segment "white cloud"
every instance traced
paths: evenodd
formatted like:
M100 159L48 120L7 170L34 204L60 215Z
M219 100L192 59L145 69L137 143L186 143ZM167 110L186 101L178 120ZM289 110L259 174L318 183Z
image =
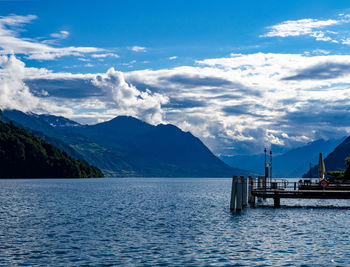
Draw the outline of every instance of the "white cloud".
M92 54L91 57L96 58L103 58L110 57L119 58L120 56L114 53L103 53L101 54Z
M0 23L5 25L12 26L19 26L24 24L29 23L33 20L37 19L37 16L35 15L19 16L21 15L11 15L9 16L1 16L0 19Z
M17 109L27 111L34 107L38 104L38 99L33 96L30 92L28 88L24 85L23 80L25 73L25 67L24 63L20 61L13 56L9 57L5 56L0 56L1 77L0 80L0 109Z
M101 88L106 94L106 99L111 100L110 107L117 110L121 114L137 117L151 123L159 123L163 121L163 112L161 106L168 102L168 98L161 94L157 93L153 93L149 90L141 91L134 86L126 82L123 73L110 68L106 74L101 74L96 76L93 81L94 85Z
M76 47L72 46L59 48L51 46L47 43L41 43L31 39L18 37L18 29L14 29L13 27L19 27L26 23L31 22L38 17L33 15L23 16L13 15L5 17L0 17L0 48L1 48L0 52L3 54L22 54L27 55L28 59L45 60L51 60L60 57L72 55L76 56L80 56L86 53L92 53L101 51L105 50L93 47ZM67 36L68 32L62 31L60 33L60 37Z
M312 51L313 54L318 55L326 55L330 54L330 51L329 51L322 49L316 49Z
M267 28L269 31L265 34L259 37L285 37L308 36L314 38L318 41L322 41L336 43L340 43L350 45L345 40L344 36L344 32L342 29L339 34L339 32L328 30L325 28L332 27L339 27L342 25L350 23L348 16L340 16L336 19L321 20L308 18L308 19L293 20L285 21L279 24L268 27Z
M138 46L131 46L133 47L129 47L129 50L136 52L146 52L147 51L146 47Z
M333 19L322 20L307 18L308 19L292 20L285 21L275 25L267 27L269 31L265 34L259 36L261 37L287 37L308 36L314 38L318 41L322 41L350 45L350 43L347 37L349 32L345 25L350 23L350 15L339 14L337 18ZM339 31L329 30L329 26L340 30Z
M167 59L172 60L179 58L176 56L172 56Z
M343 44L350 45L350 38L344 38L346 39L342 39L341 42Z
M13 55L10 56L0 56L0 109L17 109L26 112L30 111L41 112L46 112L56 114L69 114L72 112L69 108L60 106L56 102L35 96L33 94L24 82L24 78L39 75L45 75L51 73L45 69L27 68L23 62L19 60ZM41 90L40 95L43 96L47 95L46 90Z
M58 33L52 33L50 36L54 38L61 39L65 39L69 36L69 32L67 31L61 31Z
M81 57L83 58L77 58L79 61L88 62L91 60L86 58Z
M338 20L328 19L329 20L306 19L302 19L292 21L294 20L285 21L279 24L271 26L267 28L271 30L261 37L283 37L294 36L309 35L311 36L316 33L314 30L323 28L340 23Z

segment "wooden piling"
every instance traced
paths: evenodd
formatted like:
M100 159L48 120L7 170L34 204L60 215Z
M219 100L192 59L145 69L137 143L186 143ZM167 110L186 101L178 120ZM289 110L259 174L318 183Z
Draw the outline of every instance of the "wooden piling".
M264 177L260 176L258 178L258 188L261 189L263 188L263 178Z
M250 177L249 175L249 179L248 196L248 202L251 206L255 206L255 197L252 193L252 192L255 188L254 184L254 180L251 175Z
M242 211L243 207L242 198L242 193L243 183L241 178L239 179L237 179L236 190L236 212L238 212Z
M242 184L242 204L243 208L247 207L247 202L248 184L247 182L248 180L244 178L246 177L241 176Z
M259 189L263 189L263 185L262 187L263 182L261 181L263 181L263 177L261 176L259 176L258 179L258 187ZM257 201L260 202L262 202L262 198L260 197L258 197Z
M232 180L231 197L230 207L231 211L236 211L236 190L238 177L237 176L233 176Z
M272 199L274 199L274 208L280 208L280 197L278 196L276 196Z

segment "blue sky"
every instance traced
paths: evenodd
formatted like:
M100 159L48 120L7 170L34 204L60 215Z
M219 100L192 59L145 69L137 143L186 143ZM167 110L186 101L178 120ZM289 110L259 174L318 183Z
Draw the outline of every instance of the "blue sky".
M277 24L285 20L295 20L306 18L326 19L336 17L339 13L347 10L348 6L345 1L199 1L174 1L170 4L166 1L102 1L98 3L94 1L27 1L0 1L1 15L5 16L13 14L26 16L33 13L38 18L25 25L25 31L20 34L28 38L50 38L50 34L62 31L70 32L67 38L57 42L57 46L83 46L103 48L118 54L120 58L108 58L102 63L95 60L92 67L86 67L74 57L65 57L57 61L49 62L25 61L29 66L46 67L50 64L51 69L62 72L67 65L77 65L70 71L77 72L106 71L109 66L117 66L119 70L128 71L135 69L153 68L154 69L193 64L194 60L227 56L231 53L275 52L284 53L296 53L315 48L315 42L311 39L307 40L296 38L285 40L280 40L258 37L266 31L266 27ZM342 53L348 51L336 46L320 42L316 45L321 49L329 49ZM147 53L134 53L127 48L137 46L147 48ZM130 64L134 59L136 63ZM168 59L177 56L172 60Z
M83 123L93 123L110 119L119 115L131 115L153 124L172 123L198 136L217 154L235 154L254 153L271 144L289 147L295 147L320 138L335 138L350 134L350 122L348 113L350 101L350 4L345 1L130 1L9 1L1 0L0 8L0 108L16 108L25 111L62 115Z

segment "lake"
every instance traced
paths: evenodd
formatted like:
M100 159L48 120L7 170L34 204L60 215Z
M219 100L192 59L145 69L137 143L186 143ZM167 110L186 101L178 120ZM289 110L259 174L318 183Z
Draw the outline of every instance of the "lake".
M102 179L62 179L0 180L0 265L7 265L130 265L263 265L284 266L301 265L310 266L319 264L329 266L350 265L350 238L349 234L350 214L350 202L346 200L281 200L282 207L278 210L270 207L247 208L239 215L232 214L229 209L231 179L207 179L131 178L119 179L106 178ZM304 205L311 206L307 208L299 208Z

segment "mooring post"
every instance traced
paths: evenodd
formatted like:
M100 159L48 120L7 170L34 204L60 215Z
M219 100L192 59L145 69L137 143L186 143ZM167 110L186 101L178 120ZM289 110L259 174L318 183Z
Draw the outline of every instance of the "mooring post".
M264 177L260 176L258 178L258 189L260 190L264 189L262 187L262 182L263 178ZM262 198L258 197L257 201L260 202L262 202Z
M230 210L235 212L236 210L236 193L237 181L238 177L237 176L233 176L232 181L231 195Z
M243 206L242 202L242 198L243 194L242 193L243 183L242 178L238 179L237 178L236 191L236 212L238 212L242 211Z
M280 198L278 197L274 197L274 208L280 208Z
M249 180L248 195L248 203L253 206L255 206L255 196L253 196L252 192L254 189L254 180L252 176L249 176Z
M261 191L262 187L262 178L264 177L260 176L258 178L258 189L260 189Z
M247 198L248 188L247 179L244 178L246 177L241 176L242 182L242 204L243 208L247 207Z
M273 199L274 199L274 208L280 208L280 198L278 194L279 193L275 193L275 195Z

